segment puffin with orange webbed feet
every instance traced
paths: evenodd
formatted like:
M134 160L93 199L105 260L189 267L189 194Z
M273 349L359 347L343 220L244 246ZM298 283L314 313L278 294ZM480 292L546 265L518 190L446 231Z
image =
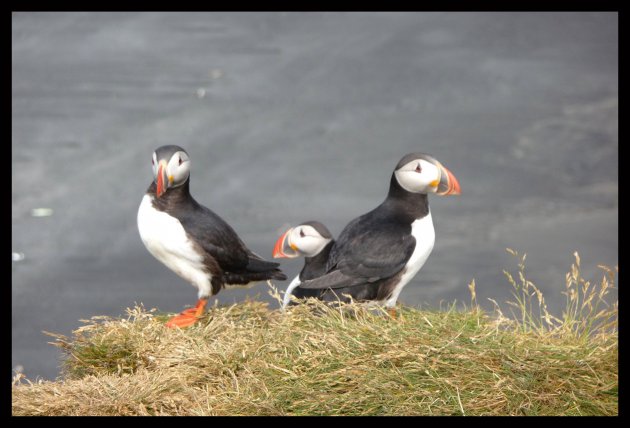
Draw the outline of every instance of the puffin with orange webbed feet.
M194 324L203 313L209 297L216 294L223 288L247 287L261 281L275 280L286 280L286 275L278 268L279 263L268 261L249 250L229 224L212 211L196 202L190 194L190 158L184 149L175 145L160 146L153 154L152 161L154 179L142 200L137 217L138 228L143 243L151 254L175 273L198 288L198 300L196 306L173 317L166 323L166 327L186 327Z

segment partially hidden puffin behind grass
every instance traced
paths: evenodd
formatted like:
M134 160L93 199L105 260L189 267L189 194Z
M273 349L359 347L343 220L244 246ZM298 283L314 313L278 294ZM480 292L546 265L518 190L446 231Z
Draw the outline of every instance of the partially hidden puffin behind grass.
M291 302L291 296L300 299L311 297L319 298L323 291L318 289L304 289L298 287L301 282L319 277L325 273L329 254L332 247L335 242L331 233L323 224L317 221L307 221L285 231L276 242L273 252L273 258L289 258L304 257L304 265L301 271L290 283L283 297L282 308L286 308Z
M428 200L428 194L447 195L459 195L461 191L458 181L453 174L432 156L422 153L411 153L404 156L396 166L391 178L389 191L385 200L373 210L351 221L342 231L330 249L324 272L315 278L301 281L293 291L296 295L304 290L315 290L319 292L318 298L325 301L347 301L351 300L376 302L388 308L393 308L404 286L415 276L425 263L433 248L435 240L435 233Z
M198 289L197 305L173 317L165 325L169 327L186 327L194 324L203 313L209 297L216 294L223 288L246 287L260 281L285 280L287 276L278 268L279 263L267 261L248 249L229 224L211 210L195 201L190 193L190 158L184 149L175 145L168 145L157 148L152 156L153 180L141 202L137 217L139 233L143 243L151 254L170 269Z

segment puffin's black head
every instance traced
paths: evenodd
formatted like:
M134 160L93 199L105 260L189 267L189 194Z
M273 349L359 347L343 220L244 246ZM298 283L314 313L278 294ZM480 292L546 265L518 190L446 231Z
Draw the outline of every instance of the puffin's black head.
M154 179L157 185L156 196L160 197L170 188L179 186L185 183L188 179L190 171L190 161L187 152L181 147L174 145L167 145L159 147L153 154L152 163Z
M315 221L307 221L293 228L288 229L277 241L274 247L273 254L273 258L293 258L301 256L309 257L313 257L320 253L333 238L332 234L329 231L322 223Z
M459 195L461 191L458 181L453 174L438 161L430 155L415 152L405 155L399 162L394 171L394 175L395 179L402 189L408 192L428 194L429 193L435 193L439 195Z

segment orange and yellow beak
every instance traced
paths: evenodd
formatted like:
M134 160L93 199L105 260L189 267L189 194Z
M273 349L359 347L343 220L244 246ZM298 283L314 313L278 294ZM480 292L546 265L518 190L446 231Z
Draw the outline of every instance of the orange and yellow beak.
M290 243L289 236L293 229L294 228L290 228L284 233L280 237L276 242L272 254L274 258L294 258L300 255L298 251L297 247Z
M161 197L168 188L170 183L166 173L166 164L164 161L160 161L158 166L158 170L156 178L157 189L156 190L156 195L158 198Z
M458 181L456 177L446 168L442 164L438 162L437 165L441 172L441 176L436 193L439 195L461 195L461 189Z

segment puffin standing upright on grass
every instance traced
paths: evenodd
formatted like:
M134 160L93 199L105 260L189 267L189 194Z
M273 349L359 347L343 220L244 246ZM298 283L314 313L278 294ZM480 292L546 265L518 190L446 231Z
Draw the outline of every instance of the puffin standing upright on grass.
M218 293L222 288L245 287L257 282L273 279L285 281L286 275L278 268L279 263L267 261L249 250L233 229L219 216L194 200L189 191L190 175L190 160L186 151L177 145L167 145L158 148L152 155L153 180L141 202L137 218L139 233L144 244L150 253L178 275L198 288L198 302L194 308L188 309L170 319L165 325L169 327L186 327L194 324L203 313L209 297Z
M393 308L402 289L417 273L426 261L434 246L435 234L427 194L450 195L459 195L461 191L458 181L453 174L432 156L422 153L411 153L404 156L396 166L391 178L389 192L385 200L376 208L350 222L342 231L330 250L324 274L313 279L301 281L297 289L318 290L320 299L325 301L350 300L378 302L388 308Z
M301 271L292 281L285 292L282 304L283 309L290 305L292 295L296 298L319 297L323 290L298 288L301 282L319 277L325 273L329 254L334 242L333 236L323 224L317 221L307 221L285 231L276 242L273 252L273 258L295 258L301 256L305 258L304 266Z

